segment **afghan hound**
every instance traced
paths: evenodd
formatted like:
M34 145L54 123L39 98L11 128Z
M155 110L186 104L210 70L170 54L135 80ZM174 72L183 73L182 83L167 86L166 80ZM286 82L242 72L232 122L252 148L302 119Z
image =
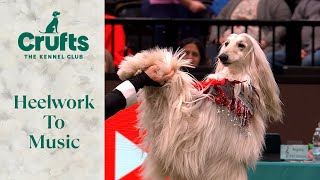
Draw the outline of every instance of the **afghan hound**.
M125 80L144 70L151 65L157 64L160 68L159 73L167 73L173 69L177 72L161 87L144 87L139 93L138 98L141 102L138 111L138 123L143 139L143 146L148 150L148 155L143 165L142 175L144 179L163 180L167 177L174 180L247 180L247 167L254 167L256 162L261 156L264 145L264 137L266 130L266 124L269 120L282 121L282 110L278 87L265 55L256 40L247 34L242 34L231 34L224 43L219 51L215 73L207 76L203 82L199 82L187 73L179 69L184 66L190 66L190 61L183 59L183 50L174 52L169 49L156 48L142 51L133 56L127 56L121 64L118 73L120 79Z

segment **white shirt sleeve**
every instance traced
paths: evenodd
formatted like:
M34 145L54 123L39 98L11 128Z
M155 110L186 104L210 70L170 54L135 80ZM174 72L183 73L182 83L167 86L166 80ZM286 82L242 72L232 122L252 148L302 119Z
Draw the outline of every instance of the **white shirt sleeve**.
M135 88L130 81L126 80L115 88L116 89L120 91L122 93L126 100L126 108L136 103L137 101L137 94Z

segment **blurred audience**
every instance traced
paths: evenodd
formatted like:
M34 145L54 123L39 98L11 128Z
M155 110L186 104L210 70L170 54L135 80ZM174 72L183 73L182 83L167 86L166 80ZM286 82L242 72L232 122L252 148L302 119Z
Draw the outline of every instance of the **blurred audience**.
M191 60L191 64L196 67L201 66L206 66L211 65L210 61L206 58L205 50L203 45L202 44L198 39L190 37L190 38L183 39L179 45L179 47L185 49L186 55L185 57L184 55L184 59L189 59Z
M178 18L184 15L181 11L181 5L183 6L193 13L197 13L207 9L205 5L200 1L194 0L143 0L142 7L142 11L144 15L149 17L168 18Z
M275 21L280 20L289 20L291 17L291 12L288 6L284 0L230 0L228 4L224 6L221 12L218 14L217 19L228 20L271 20ZM259 36L259 26L247 26L247 33L249 34L257 40L260 41L261 46L268 58L272 60L272 50L273 32L272 27L262 27L261 34L261 39ZM242 33L246 31L246 29L244 26L224 27L220 27L220 37L217 37L217 28L218 27L214 26L211 28L211 32L209 40L214 41L221 44L226 40L226 37L232 33ZM285 27L275 27L275 51L279 50L284 48L284 43L282 42L286 33ZM277 57L274 58L277 60Z
M312 27L303 26L302 31L302 35L301 33L302 43L301 56L302 62L302 66L311 66L312 64L312 41L314 38L314 65L319 66L320 66L320 27L315 27L314 35L316 36L312 37ZM292 17L292 20L306 20L319 21L320 19L320 0L301 0L296 8Z
M142 0L142 13L144 17L161 18L202 18L206 16L207 12L207 8L201 1L193 0ZM182 39L189 37L195 37L199 38L204 35L203 30L204 28L207 33L207 28L196 26L186 25L176 26L170 29L164 25L156 24L154 32L154 42L156 46L163 47L174 46ZM209 18L209 12L208 15Z
M105 27L105 47L113 57L113 61L115 68L118 68L118 66L121 62L123 60L126 43L125 45L125 32L122 25L114 25L113 32L112 29L112 25L110 24L106 24ZM105 15L105 19L113 19L116 17L109 15Z
M205 4L199 0L142 0L142 5L141 7L142 13L145 17L162 18L198 18L209 17L207 13L211 10L212 19L231 20L269 20L273 21L282 20L303 20L320 21L320 0L222 0L213 0L211 6L207 8ZM263 26L260 33L260 27L256 26L250 26L246 27L242 26L220 26L218 38L218 30L217 26L212 26L209 38L209 42L214 42L214 45L208 43L205 50L204 44L206 35L203 30L205 27L186 25L176 26L171 30L165 25L155 24L154 29L153 44L162 47L176 47L178 41L180 42L179 47L185 49L187 54L184 58L191 59L194 66L212 65L214 59L218 50L218 46L224 42L227 36L233 33L241 33L246 32L258 40L270 63L276 67L282 67L286 60L286 55L284 39L286 34L286 30L284 26L276 27L274 35L272 27ZM113 72L117 69L125 54L126 42L125 32L122 25L116 25L112 28L111 24L105 26L105 36L106 60L105 67L107 72ZM315 37L312 37L312 27L303 26L302 31L302 37L301 52L302 66L320 65L320 27L315 26L314 33ZM109 15L105 15L106 19L116 17ZM297 5L291 18L291 9L293 9ZM312 40L314 40L314 48L312 51ZM291 2L290 9L286 2ZM275 47L273 55L273 42ZM110 57L113 58L110 64Z
M113 61L113 57L112 56L107 49L106 51L105 49L105 60L104 65L105 73L115 73L115 69Z

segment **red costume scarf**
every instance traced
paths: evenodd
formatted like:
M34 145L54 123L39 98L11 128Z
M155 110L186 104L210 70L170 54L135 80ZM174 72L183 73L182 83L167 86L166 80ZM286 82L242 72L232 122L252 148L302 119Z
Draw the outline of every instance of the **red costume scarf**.
M209 79L208 81L202 82L197 82L194 86L199 90L203 90L205 94L208 94L211 99L218 105L218 113L226 113L230 118L230 120L234 125L239 127L239 130L247 134L249 133L247 129L250 123L251 117L253 116L254 108L252 102L252 97L247 98L243 96L243 91L236 97L234 94L234 85L244 83L239 81L230 81L227 79L218 80L214 79ZM251 86L254 93L256 93L255 89Z

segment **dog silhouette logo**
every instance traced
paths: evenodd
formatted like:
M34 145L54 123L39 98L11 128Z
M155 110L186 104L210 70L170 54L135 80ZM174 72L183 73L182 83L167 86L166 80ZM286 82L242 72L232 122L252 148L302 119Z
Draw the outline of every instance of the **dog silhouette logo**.
M52 14L53 18L51 22L47 25L45 32L42 32L39 30L40 33L58 33L58 26L59 20L58 22L58 17L60 14L60 12L56 11L55 10Z

